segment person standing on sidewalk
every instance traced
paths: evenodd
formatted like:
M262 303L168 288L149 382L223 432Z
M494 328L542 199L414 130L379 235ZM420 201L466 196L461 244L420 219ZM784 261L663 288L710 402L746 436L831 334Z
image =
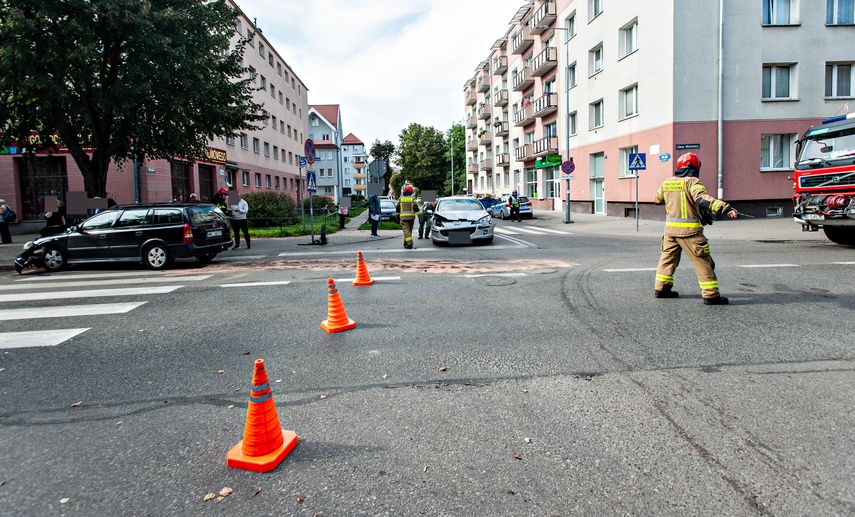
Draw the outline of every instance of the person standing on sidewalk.
M705 305L728 305L728 298L720 296L718 280L715 271L715 264L710 254L710 246L703 232L703 225L713 222L709 212L720 213L735 219L739 213L726 202L714 198L708 194L705 187L698 180L701 162L695 154L690 152L683 155L678 159L675 176L665 181L654 197L654 204L666 204L666 222L661 247L661 254L655 278L655 298L675 298L680 295L672 289L674 280L673 275L679 263L682 251L686 252L695 268Z
M235 242L234 250L240 249L240 233L242 230L246 241L247 250L251 248L251 243L248 231L248 223L246 217L249 210L249 206L245 200L239 197L237 204L228 206L231 216Z
M7 216L11 211L10 207L6 203L5 199L0 199L0 244L11 244L12 240L9 225L10 222L7 220Z
M416 213L419 209L413 197L413 187L410 185L405 185L402 190L403 195L398 200L396 207L396 212L403 229L404 241L404 247L407 249L414 249L413 243L412 232L414 225Z
M432 202L427 201L423 204L421 213L419 215L419 230L418 239L428 238L431 230L431 220L434 210Z
M371 225L371 238L381 238L377 233L381 215L381 208L379 196L375 194L370 196L368 201L369 221Z
M514 190L508 200L508 202L510 205L510 220L512 221L521 222L520 211L520 204L518 195L516 190Z

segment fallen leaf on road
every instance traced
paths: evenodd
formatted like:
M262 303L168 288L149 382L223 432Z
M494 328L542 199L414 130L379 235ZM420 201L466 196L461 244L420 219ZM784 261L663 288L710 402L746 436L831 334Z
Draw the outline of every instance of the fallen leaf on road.
M203 499L204 501L208 501L216 497L216 494L212 493L209 493L205 495Z
M388 377L388 374L384 374L383 377L383 379L388 379L389 375Z
M123 424L123 421L120 421L116 422L116 425L120 425Z
M250 353L250 351L246 350L242 352L242 355L249 355Z
M258 487L251 497L253 497L257 495L262 491L262 487Z
M447 367L446 365L442 365L439 370L439 371L443 372L447 371Z
M303 503L304 499L303 497L298 497L297 499L297 503Z
M242 390L240 389L242 388L238 387L233 390L236 392L238 392Z
M327 396L325 395L320 395L319 399L320 398L322 400L327 398Z
M231 409L235 407L234 405L230 405L226 407L229 409Z
M514 454L513 458L520 460L522 459L522 456L521 455L517 453L518 454Z
M217 496L216 502L221 502L226 498L223 496L219 496L218 498Z
M428 466L424 466L423 471L424 472L426 472L428 470Z
M224 372L224 370L220 369L222 370L217 370L217 374L223 374Z
M80 406L83 402L84 401L80 401L73 403L69 406L71 407L75 407Z
M528 444L529 443L531 443L531 438L529 437L525 437L524 440L524 442Z
M225 497L229 496L233 493L233 489L229 487L225 487L220 490L219 495Z
M281 383L282 381L281 379L277 379L276 381L275 379L275 383Z
M70 500L70 498L63 498L58 502L61 504L65 504L69 502Z

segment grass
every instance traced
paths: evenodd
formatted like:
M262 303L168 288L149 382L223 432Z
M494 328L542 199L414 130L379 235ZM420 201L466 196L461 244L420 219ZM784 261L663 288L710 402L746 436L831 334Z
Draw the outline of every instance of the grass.
M252 238L270 238L293 237L313 234L310 215L306 212L305 219L305 225L302 221L296 224L260 228L250 227L248 232ZM326 234L332 234L341 230L338 214L331 215L326 217L315 214L314 219L314 235L320 235L322 225L326 223ZM357 216L367 208L359 207L352 210L350 214L345 218L345 223L349 222L352 218ZM380 229L401 229L400 225L393 223L387 223L385 222L380 225ZM360 230L366 229L370 229L370 224L364 224L359 227ZM392 225L385 228L384 225Z

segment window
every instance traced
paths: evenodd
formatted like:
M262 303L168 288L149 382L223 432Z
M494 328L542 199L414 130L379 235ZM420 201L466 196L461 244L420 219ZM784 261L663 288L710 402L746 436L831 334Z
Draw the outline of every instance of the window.
M233 137L226 137L225 140L226 144L229 145L234 146L235 144L235 138Z
M626 56L634 52L638 49L637 41L638 25L637 18L620 29L619 50L621 58Z
M853 69L853 63L839 63L835 64L827 63L825 70L825 98L838 97L853 97L852 87Z
M787 25L791 24L792 0L763 0L762 13L762 25Z
M241 19L237 19L235 29L238 34L242 36L243 34L242 21Z
M282 76L282 64L277 62L277 72L279 76ZM278 179L277 177L277 181L278 183ZM277 187L278 189L278 186Z
M249 185L249 172L247 171L242 171L242 186L246 187L247 186Z
M255 138L253 138L253 151L256 153L260 153L260 143L259 139Z
M603 101L599 100L589 105L589 125L590 129L594 129L599 128L603 126Z
M279 150L278 146L273 146L273 157L275 160L279 160Z
M543 137L558 137L557 130L557 122L553 122L548 124L543 127Z
M793 153L794 143L797 135L793 134L772 134L761 136L761 149L760 170L769 170L778 169L791 170L793 166Z
M592 76L599 72L603 69L603 46L601 42L599 45L593 48L589 52L589 76Z
M280 120L279 125L280 133L284 134L285 132L285 125L284 121Z
M571 64L568 70L568 78L569 88L573 88L577 85L576 72L576 63Z
M274 178L274 185L277 190L280 188L280 179L278 176Z
M264 152L264 156L270 157L270 145L268 142L264 142L263 146Z
M272 116L272 126L274 130L274 131L278 129L277 119L276 116Z
M260 77L260 88L264 90L265 89L267 88L267 84L266 79L263 75L261 76Z
M623 178L628 177L636 177L636 171L632 170L629 170L629 155L631 154L638 153L638 145L619 149L619 177Z
M268 58L269 63L270 67L273 67L274 65L274 58L272 53L269 53Z
M827 14L826 25L838 25L851 24L855 23L855 0L827 0Z
M248 139L246 134L241 134L240 137L240 147L244 149L248 149Z
M287 128L287 135L290 139L292 133L292 129L290 125L288 125Z
M638 114L638 88L636 84L632 86L620 91L620 118L622 119L630 117Z
M589 22L601 14L603 10L603 0L588 0Z
M314 127L318 127L319 125L319 120L317 117L313 117L311 121L311 125Z
M265 174L265 187L269 189L270 187L271 189L271 175L267 174L266 176Z
M573 38L576 34L576 15L574 11L567 20L565 25L566 25L568 35L568 39Z
M254 83L256 82L257 76L256 72L254 68L250 66L248 69L250 81Z
M270 94L271 97L276 98L275 86L272 83L269 88Z
M280 91L278 95L278 97L280 105L282 105L284 102L284 97L282 92Z
M259 173L255 173L254 178L255 176L255 187L260 188L261 186L261 174Z
M764 65L762 71L762 100L787 99L791 97L790 90L791 67L788 65Z
M265 55L265 47L263 43L259 43L258 52L260 56L264 57Z
M577 112L573 111L575 112L573 112L569 114L570 122L570 134L572 135L576 135L577 133Z

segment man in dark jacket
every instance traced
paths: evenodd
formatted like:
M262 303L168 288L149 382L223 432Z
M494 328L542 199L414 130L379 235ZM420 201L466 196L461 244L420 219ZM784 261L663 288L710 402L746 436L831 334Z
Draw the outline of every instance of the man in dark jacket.
M376 194L370 196L368 201L369 219L371 226L371 238L381 238L377 233L381 215L381 206L379 198Z

